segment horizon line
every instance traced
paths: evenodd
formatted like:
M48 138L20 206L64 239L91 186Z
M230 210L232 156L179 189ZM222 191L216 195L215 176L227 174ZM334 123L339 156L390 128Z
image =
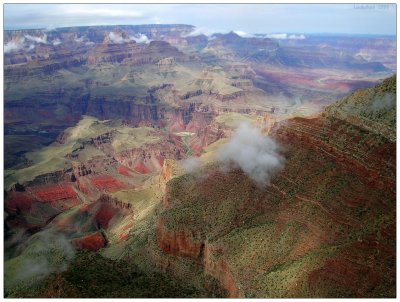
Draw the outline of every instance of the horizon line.
M172 26L170 25L177 26L185 26L192 27L196 28L198 26L188 24L180 23L158 23L160 24L154 23L145 23L141 24L118 24L96 25L84 25L64 26L52 28L51 29L43 27L21 28L8 28L4 25L4 31L12 31L35 30L42 30L51 31L60 29L73 28L103 27L122 26ZM375 36L396 37L398 33L392 34L376 33L372 34L366 33L351 33L329 32L314 32L310 33L304 32L282 32L274 31L272 32L268 32L248 33L253 35L264 34L280 34L284 33L289 34L294 34L317 35L331 35L350 36L354 35L363 36ZM215 32L213 34L223 34L226 32ZM225 33L235 32L231 30Z

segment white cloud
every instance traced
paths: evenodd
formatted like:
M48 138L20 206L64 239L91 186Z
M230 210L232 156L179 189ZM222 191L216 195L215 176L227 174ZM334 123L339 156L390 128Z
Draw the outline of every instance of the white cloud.
M237 30L239 31L234 31L234 33L235 33L241 37L243 38L247 38L254 37L254 35L248 33L243 31Z
M278 39L304 39L306 38L305 35L301 34L300 35L290 34L290 35L286 33L277 33L275 34L268 34L264 36L265 38Z
M8 53L12 52L17 51L23 48L23 43L19 41L10 41L4 45L4 53Z
M195 157L191 157L181 161L181 165L186 172L192 172L198 169L202 164L202 163L201 159Z
M279 148L277 144L272 138L263 135L259 129L253 127L248 123L241 123L234 133L232 137L228 143L220 147L218 151L217 158L223 165L224 168L239 168L250 177L253 181L259 185L269 184L272 178L279 170L283 168L284 159L279 153Z
M192 37L196 36L203 35L207 36L210 40L215 38L213 36L215 33L226 34L230 32L229 30L219 30L211 29L204 27L196 27L194 30L187 34L182 34L182 37Z
M305 35L301 34L299 35L290 35L289 34L288 39L305 39Z
M80 43L84 41L84 36L80 36L82 37L77 38L79 37L75 37L74 41L75 39L75 42Z
M396 95L392 93L385 93L385 94L377 96L374 97L371 104L370 108L367 109L368 112L373 112L375 113L379 111L386 111L396 107Z
M183 34L182 37L192 37L202 35L211 36L214 32L206 28L202 27L196 27L194 30L187 34Z
M62 234L57 232L52 229L48 229L38 233L30 239L32 244L25 249L30 257L24 257L22 261L18 263L15 269L15 276L12 282L18 282L29 279L34 279L39 280L45 277L49 274L56 271L63 271L67 269L69 262L75 257L75 251L69 240Z
M47 35L45 34L44 33L43 37L38 37L29 35L25 35L25 38L29 41L35 42L36 43L40 43L47 44Z
M62 43L59 39L56 39L52 41L52 43L55 47L56 46Z
M126 38L123 37L122 34L113 32L110 32L108 35L109 40L113 43L117 44L121 44L129 42L133 40L138 43L149 43L151 40L145 35L140 33L135 36L130 36Z
M123 38L121 34L116 33L112 32L110 32L108 36L111 42L116 44L120 44L125 43L131 41L131 38Z
M287 34L285 33L281 33L283 34L268 34L264 36L265 38L278 39L287 39Z
M142 34L139 33L137 37L133 36L130 37L130 39L136 41L138 43L146 43L146 44L150 42L150 41L146 35Z

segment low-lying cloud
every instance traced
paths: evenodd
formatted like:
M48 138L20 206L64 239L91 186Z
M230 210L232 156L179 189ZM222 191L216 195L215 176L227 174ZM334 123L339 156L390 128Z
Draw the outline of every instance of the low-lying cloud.
M294 34L281 33L277 33L275 34L267 34L264 36L265 38L276 39L290 39L301 40L306 38L305 35L301 34L298 35Z
M84 40L84 36L80 36L82 37L77 38L79 37L75 37L75 39L74 39L76 43L82 43Z
M196 27L194 30L186 34L182 34L180 35L184 38L189 37L193 37L197 36L204 35L208 37L210 37L214 32L206 28L202 27Z
M131 36L130 38L136 42L139 43L150 43L150 40L146 35L142 34L138 34L138 36Z
M232 31L228 30L225 30L208 28L204 27L196 27L195 29L190 32L185 34L181 34L181 37L185 38L188 37L193 37L197 36L204 35L210 40L211 40L215 39L214 35L217 34L227 34ZM244 33L244 32L239 31L239 32Z
M110 32L108 35L109 40L113 43L117 44L121 44L131 42L129 41L134 41L138 43L150 43L151 40L144 34L139 33L134 36L125 37L121 34L120 33Z
M191 157L181 161L181 165L185 171L189 173L193 172L199 168L201 167L202 163L201 159L195 157Z
M30 35L25 35L24 37L29 41L35 42L36 43L40 43L47 44L47 36L48 35L44 34L43 37L39 37Z
M236 31L233 32L243 38L249 38L254 37L254 35L240 30Z
M14 41L10 41L4 45L4 53L8 53L17 51L23 48L23 46L24 46L22 42Z
M222 163L224 168L239 168L244 172L256 183L261 186L269 184L272 178L277 172L283 168L284 158L279 153L279 146L272 138L263 135L259 129L252 126L248 123L242 122L235 131L230 141L218 149L217 159Z
M52 229L47 229L36 234L32 240L28 245L21 256L22 258L17 267L14 267L15 271L13 273L14 277L13 280L6 280L12 283L27 280L38 280L43 278L53 272L66 270L70 261L75 257L75 251L69 240L62 234Z
M108 35L109 38L112 43L119 44L127 43L128 42L132 40L129 38L124 38L122 35L112 32L111 31Z
M388 110L395 107L396 105L396 95L392 93L385 93L384 95L375 97L372 102L371 106L368 108L368 112L375 112L383 110Z
M62 40L56 39L52 41L52 44L55 46L59 45L63 42L60 41Z

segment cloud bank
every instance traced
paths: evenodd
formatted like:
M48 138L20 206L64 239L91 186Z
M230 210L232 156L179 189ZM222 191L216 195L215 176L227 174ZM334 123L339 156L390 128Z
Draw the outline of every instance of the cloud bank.
M252 34L250 34L244 31L238 30L239 31L234 31L234 33L235 33L241 37L244 38L250 38L255 36Z
M143 34L139 34L137 37L133 36L129 37L133 40L138 43L150 43L150 38L149 40L147 36Z
M276 39L288 39L301 40L306 38L305 35L301 34L299 35L293 34L281 33L277 33L275 34L268 34L264 36L265 38Z
M122 35L114 33L115 32L110 32L108 35L109 39L112 43L119 44L127 43L128 42L132 40L129 38L123 38Z
M4 45L4 53L8 53L12 52L17 51L23 48L23 42L11 41Z
M23 36L29 41L35 42L36 43L40 43L47 44L47 35L45 34L44 33L43 37L39 37L28 35Z
M134 41L138 43L150 43L151 40L144 34L142 34L140 33L134 36L125 37L121 34L120 33L110 32L108 35L109 40L113 43L117 44L121 44L131 42L129 41Z
M279 147L275 141L271 138L263 135L258 128L254 128L250 124L242 122L234 133L230 141L219 149L217 155L217 159L222 163L224 167L231 168L239 168L244 172L256 183L261 186L269 184L274 175L283 168L284 158L279 153Z

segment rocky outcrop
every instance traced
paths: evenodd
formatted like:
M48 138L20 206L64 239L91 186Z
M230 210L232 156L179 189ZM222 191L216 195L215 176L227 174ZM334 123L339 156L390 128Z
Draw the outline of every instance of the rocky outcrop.
M200 264L202 264L202 261L204 245L201 241L201 237L197 236L189 231L188 233L184 230L174 231L169 231L165 226L165 222L161 219L159 219L157 227L157 242L159 247L166 253L171 255L191 258Z
M116 160L121 164L131 169L140 173L145 174L161 170L164 162L167 159L173 159L177 160L182 159L184 153L182 148L178 145L173 144L166 142L165 143L152 145L151 148L144 147L142 148L137 148L123 151L115 155Z
M126 57L123 61L124 64L135 65L156 64L160 67L159 62L167 58L176 62L183 62L191 60L191 58L187 56L176 48L172 46L168 43L164 41L151 41L148 45L133 53L134 55Z
M85 164L78 162L76 162L72 165L75 177L76 178L80 177L81 176L85 176L92 173L91 169L86 167Z
M102 205L105 204L111 205L112 207L125 211L125 214L134 212L133 211L133 205L129 203L124 202L116 198L113 198L108 195L103 194L98 200Z
M206 275L210 275L214 278L219 282L221 287L226 291L227 297L232 298L245 298L239 287L237 282L230 269L229 265L226 260L222 257L215 261L210 261L210 258L214 258L210 254L220 251L215 251L207 242L204 246L204 272Z
M95 232L95 233L79 238L72 240L72 245L78 249L82 249L92 251L96 251L106 246L107 245L107 241L102 232Z
M236 92L222 93L217 93L216 95L219 100L224 101L232 100L236 98L244 95L244 91L234 91Z
M238 80L234 81L231 85L238 88L244 89L248 89L252 87L253 85L251 80L243 79L242 80Z
M163 219L159 219L157 227L157 243L159 248L165 253L172 256L189 258L203 268L204 272L205 282L204 287L210 287L207 283L209 276L218 281L221 288L226 291L228 297L232 298L243 297L243 296L225 259L221 257L216 261L212 258L216 258L213 254L216 252L219 253L219 250L215 250L204 240L203 236L184 229L178 230L168 230Z
M142 47L138 45L135 41L130 41L127 43L119 44L113 43L107 39L107 36L102 44L98 45L91 49L88 55L88 59L87 60L88 64L109 63L120 63L124 60L129 58L133 56L137 53L140 52Z

